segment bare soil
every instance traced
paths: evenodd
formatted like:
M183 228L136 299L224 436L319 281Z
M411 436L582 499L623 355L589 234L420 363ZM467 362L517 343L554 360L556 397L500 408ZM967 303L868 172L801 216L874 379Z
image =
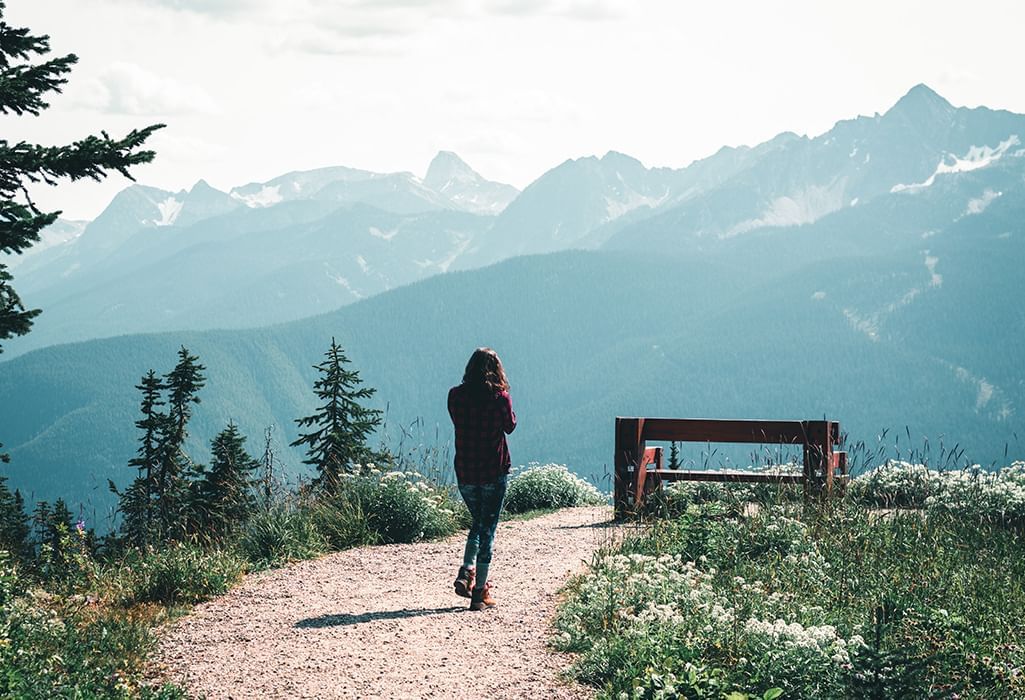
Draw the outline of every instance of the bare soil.
M153 663L156 675L183 685L189 693L214 698L587 698L594 693L560 676L572 659L549 649L550 624L560 589L571 575L584 569L595 549L611 539L610 508L567 509L532 520L499 523L491 575L497 608L471 613L466 599L455 596L452 586L461 558L465 532L440 542L358 548L250 576L229 594L200 605L164 631Z

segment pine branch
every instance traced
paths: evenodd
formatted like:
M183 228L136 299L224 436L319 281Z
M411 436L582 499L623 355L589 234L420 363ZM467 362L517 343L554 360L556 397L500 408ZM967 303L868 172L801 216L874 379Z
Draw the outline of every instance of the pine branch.
M39 232L57 220L59 212L43 214L36 211L33 207L10 200L0 200L0 253L13 254L19 254L39 240Z
M165 124L155 124L140 130L136 128L121 140L113 140L104 130L99 137L92 135L66 146L43 146L21 142L9 147L7 140L0 140L0 193L11 195L21 189L25 181L55 185L58 178L68 178L72 181L87 178L99 181L108 175L107 171L117 171L130 180L135 180L127 168L152 161L155 155L152 150L136 151L155 131L164 128Z
M20 298L13 288L8 283L12 278L4 265L0 264L0 342L16 335L23 335L27 333L32 324L32 319L39 315L40 310L25 310ZM4 349L0 344L0 354Z
M19 115L26 113L36 116L51 105L43 99L43 95L50 92L61 93L63 85L68 82L66 76L78 60L74 53L36 65L20 65L4 67L0 72L0 114L13 113Z
M6 2L0 0L0 68L9 66L9 57L21 60L28 60L31 54L44 55L50 51L49 35L36 36L30 35L28 28L15 28L2 21Z

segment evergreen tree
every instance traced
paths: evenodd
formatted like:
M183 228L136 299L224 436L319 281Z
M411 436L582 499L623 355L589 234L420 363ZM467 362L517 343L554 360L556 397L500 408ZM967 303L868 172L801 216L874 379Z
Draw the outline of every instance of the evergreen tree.
M139 150L152 133L164 125L158 124L130 132L124 139L113 140L104 132L64 146L44 146L22 142L12 144L0 138L0 253L19 254L39 240L40 231L55 221L61 212L44 213L37 208L28 195L27 186L37 183L55 185L61 179L76 180L86 178L101 180L111 171L116 171L130 179L129 167L153 160L153 151ZM44 99L48 93L60 93L77 58L72 54L36 63L32 62L50 52L49 36L32 36L27 28L12 27L4 21L5 3L0 0L0 114L38 115L50 106ZM40 310L27 310L11 284L12 277L4 264L0 261L0 342L27 333Z
M372 397L376 389L362 386L358 371L344 368L350 362L341 348L332 337L331 345L325 356L325 361L314 367L321 375L314 383L314 393L322 402L315 414L295 420L300 428L313 428L310 432L302 433L290 446L307 446L307 458L304 463L314 466L319 473L313 484L331 490L336 486L341 474L352 471L354 465L365 461L372 453L365 442L381 421L381 411L364 407L360 402Z
M31 518L31 523L34 530L34 545L38 547L49 540L49 528L51 521L51 507L49 503L45 501L38 501L33 511Z
M123 517L122 531L129 544L144 547L150 543L154 528L154 477L159 470L163 456L169 425L169 416L158 409L165 404L161 393L166 387L151 368L136 387L142 394L140 408L143 418L135 422L136 427L142 431L139 448L135 457L129 461L129 466L138 469L137 477L123 493L118 491L113 482L109 482L110 489L120 497L118 509Z
M676 441L671 442L668 469L675 470L679 470L681 467L679 456L679 449Z
M121 532L128 544L143 547L185 535L190 517L190 501L189 478L201 475L202 469L193 465L183 448L188 435L187 426L192 414L192 406L201 402L196 393L205 385L204 366L183 345L178 352L179 361L173 370L161 378L151 368L136 387L141 393L140 411L143 417L134 423L141 432L139 446L135 456L128 465L137 469L136 479L122 492L110 481L109 488L120 497L118 509L123 518Z
M234 423L230 423L214 439L211 444L212 462L210 467L194 485L194 524L197 531L208 535L213 539L221 537L238 527L251 515L256 505L254 489L261 464L245 451L245 438Z
M48 545L57 551L60 547L60 539L61 531L70 532L73 526L73 515L63 499L57 499L52 506L46 501L38 501L32 517L32 523L35 529L36 546L40 548L44 545Z
M187 425L192 415L192 405L201 403L197 393L205 384L204 366L198 363L198 357L191 354L183 345L178 352L179 361L173 370L165 376L164 385L168 392L168 407L153 487L153 495L156 505L158 529L163 538L174 538L183 535L188 514L188 477L197 475L198 470L184 451L184 444L188 436Z
M24 509L24 501L18 489L12 494L7 486L7 477L0 476L0 548L12 554L15 558L25 560L30 554L31 550L29 521Z

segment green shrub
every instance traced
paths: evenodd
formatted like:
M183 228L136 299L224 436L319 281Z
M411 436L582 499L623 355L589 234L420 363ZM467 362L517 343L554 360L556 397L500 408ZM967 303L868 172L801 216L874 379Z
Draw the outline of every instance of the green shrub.
M86 534L83 528L77 528L70 532L64 524L59 524L56 529L56 540L52 542L44 542L40 547L34 566L36 576L52 592L64 594L80 593L92 587L98 574L98 568L86 540Z
M238 544L239 550L254 569L260 569L278 567L291 561L311 559L327 551L328 547L323 534L318 530L311 507L287 501L275 505L251 518L243 527Z
M692 506L710 503L716 503L728 506L731 512L738 513L755 497L753 490L745 485L714 482L680 481L665 484L647 498L644 503L644 515L674 518L683 514Z
M523 471L512 475L509 481L505 501L505 508L510 513L520 513L532 510L601 505L607 502L606 497L599 492L597 488L578 476L570 472L565 465L549 464L544 465L532 464Z
M113 602L126 606L141 603L159 603L165 605L193 604L227 592L246 570L246 562L233 553L223 550L205 550L193 544L173 543L158 551L131 550L114 566L102 574L101 583Z
M323 499L311 507L314 525L330 549L339 551L353 547L375 544L378 540L378 535L369 522L360 499L356 499L332 497Z
M461 506L453 500L450 491L426 480L416 471L392 471L383 473L371 466L360 474L347 475L341 479L334 493L323 501L324 506L334 509L336 513L325 520L332 525L341 521L341 531L368 542L393 543L406 543L438 538L454 533L464 523ZM365 522L358 522L361 515Z

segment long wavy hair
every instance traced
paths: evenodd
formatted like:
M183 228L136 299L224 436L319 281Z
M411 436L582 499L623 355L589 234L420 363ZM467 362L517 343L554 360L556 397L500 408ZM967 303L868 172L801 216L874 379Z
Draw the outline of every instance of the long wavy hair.
M510 388L502 363L495 351L486 347L482 347L475 350L468 361L464 373L462 383L468 387L473 394L481 398L491 397Z

